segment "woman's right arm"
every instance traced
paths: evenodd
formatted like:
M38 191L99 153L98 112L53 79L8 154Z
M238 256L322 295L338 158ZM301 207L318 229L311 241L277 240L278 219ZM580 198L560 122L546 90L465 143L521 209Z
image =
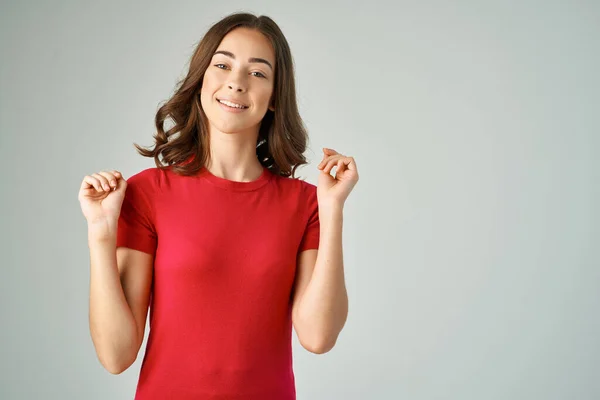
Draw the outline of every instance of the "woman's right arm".
M136 359L143 340L149 303L153 266L153 255L125 247L116 248L117 234L117 225L127 183L117 170L96 173L84 177L79 194L82 211L88 222L88 244L90 252L90 281L89 324L91 336L98 357L102 365L111 373L118 374L127 369Z
M90 279L89 324L91 336L100 362L111 374L119 374L127 369L136 359L144 337L152 277L153 256L140 251L123 247L116 248L116 231L107 236L98 236L92 227L88 227L88 243L90 251L90 262L91 266Z

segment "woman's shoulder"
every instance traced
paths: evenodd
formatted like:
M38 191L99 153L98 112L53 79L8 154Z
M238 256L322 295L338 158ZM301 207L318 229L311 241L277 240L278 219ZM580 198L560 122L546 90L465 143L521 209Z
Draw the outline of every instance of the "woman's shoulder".
M150 167L138 171L138 172L133 173L130 177L126 179L129 184L131 181L137 183L148 182L152 182L156 180L160 175L163 171L156 167Z
M126 178L128 186L132 186L138 188L144 189L146 191L155 191L160 188L165 178L165 176L168 172L163 169L155 167L149 167L132 174L129 178Z
M298 196L302 197L309 198L316 195L317 186L309 181L304 176L288 177L279 176L275 178L279 183L283 187L287 193L295 197Z

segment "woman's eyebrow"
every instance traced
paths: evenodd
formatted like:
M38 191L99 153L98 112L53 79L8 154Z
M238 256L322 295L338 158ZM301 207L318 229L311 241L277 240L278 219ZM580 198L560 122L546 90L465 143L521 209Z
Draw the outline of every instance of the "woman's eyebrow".
M273 70L273 68L270 62L265 59L261 58L252 57L248 59L249 64L250 63L263 63L267 65ZM233 59L235 59L235 55L232 53L228 51L224 50L217 50L213 55L213 56L217 54L222 54L229 57Z

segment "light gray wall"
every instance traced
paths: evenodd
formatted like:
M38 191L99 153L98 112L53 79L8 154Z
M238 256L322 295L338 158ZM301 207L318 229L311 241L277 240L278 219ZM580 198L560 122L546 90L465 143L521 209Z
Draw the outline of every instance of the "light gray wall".
M598 364L600 353L599 157L600 9L599 2L473 2L369 2L279 1L178 2L2 1L0 16L0 138L1 156L0 399L132 399L142 358L123 374L115 377L104 370L96 358L88 327L89 259L86 224L76 196L83 176L102 169L117 168L128 177L154 163L136 154L131 142L151 145L155 110L173 91L176 80L184 74L195 44L212 23L233 11L244 10L272 16L286 34L295 58L301 113L310 132L309 164L299 173L315 184L321 147L329 147L356 158L361 179L346 203L344 225L344 258L350 302L349 320L334 350L320 357L305 351L293 336L298 399L478 399L600 399Z

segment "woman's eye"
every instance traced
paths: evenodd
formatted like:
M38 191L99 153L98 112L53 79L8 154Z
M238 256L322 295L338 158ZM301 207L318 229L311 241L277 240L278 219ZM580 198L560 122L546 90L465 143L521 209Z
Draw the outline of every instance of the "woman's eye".
M227 69L227 66L225 64L221 64L219 63L220 64L215 64L214 66L220 69ZM252 74L259 74L254 76L257 76L262 78L266 78L266 76L260 72L256 71L252 72Z

